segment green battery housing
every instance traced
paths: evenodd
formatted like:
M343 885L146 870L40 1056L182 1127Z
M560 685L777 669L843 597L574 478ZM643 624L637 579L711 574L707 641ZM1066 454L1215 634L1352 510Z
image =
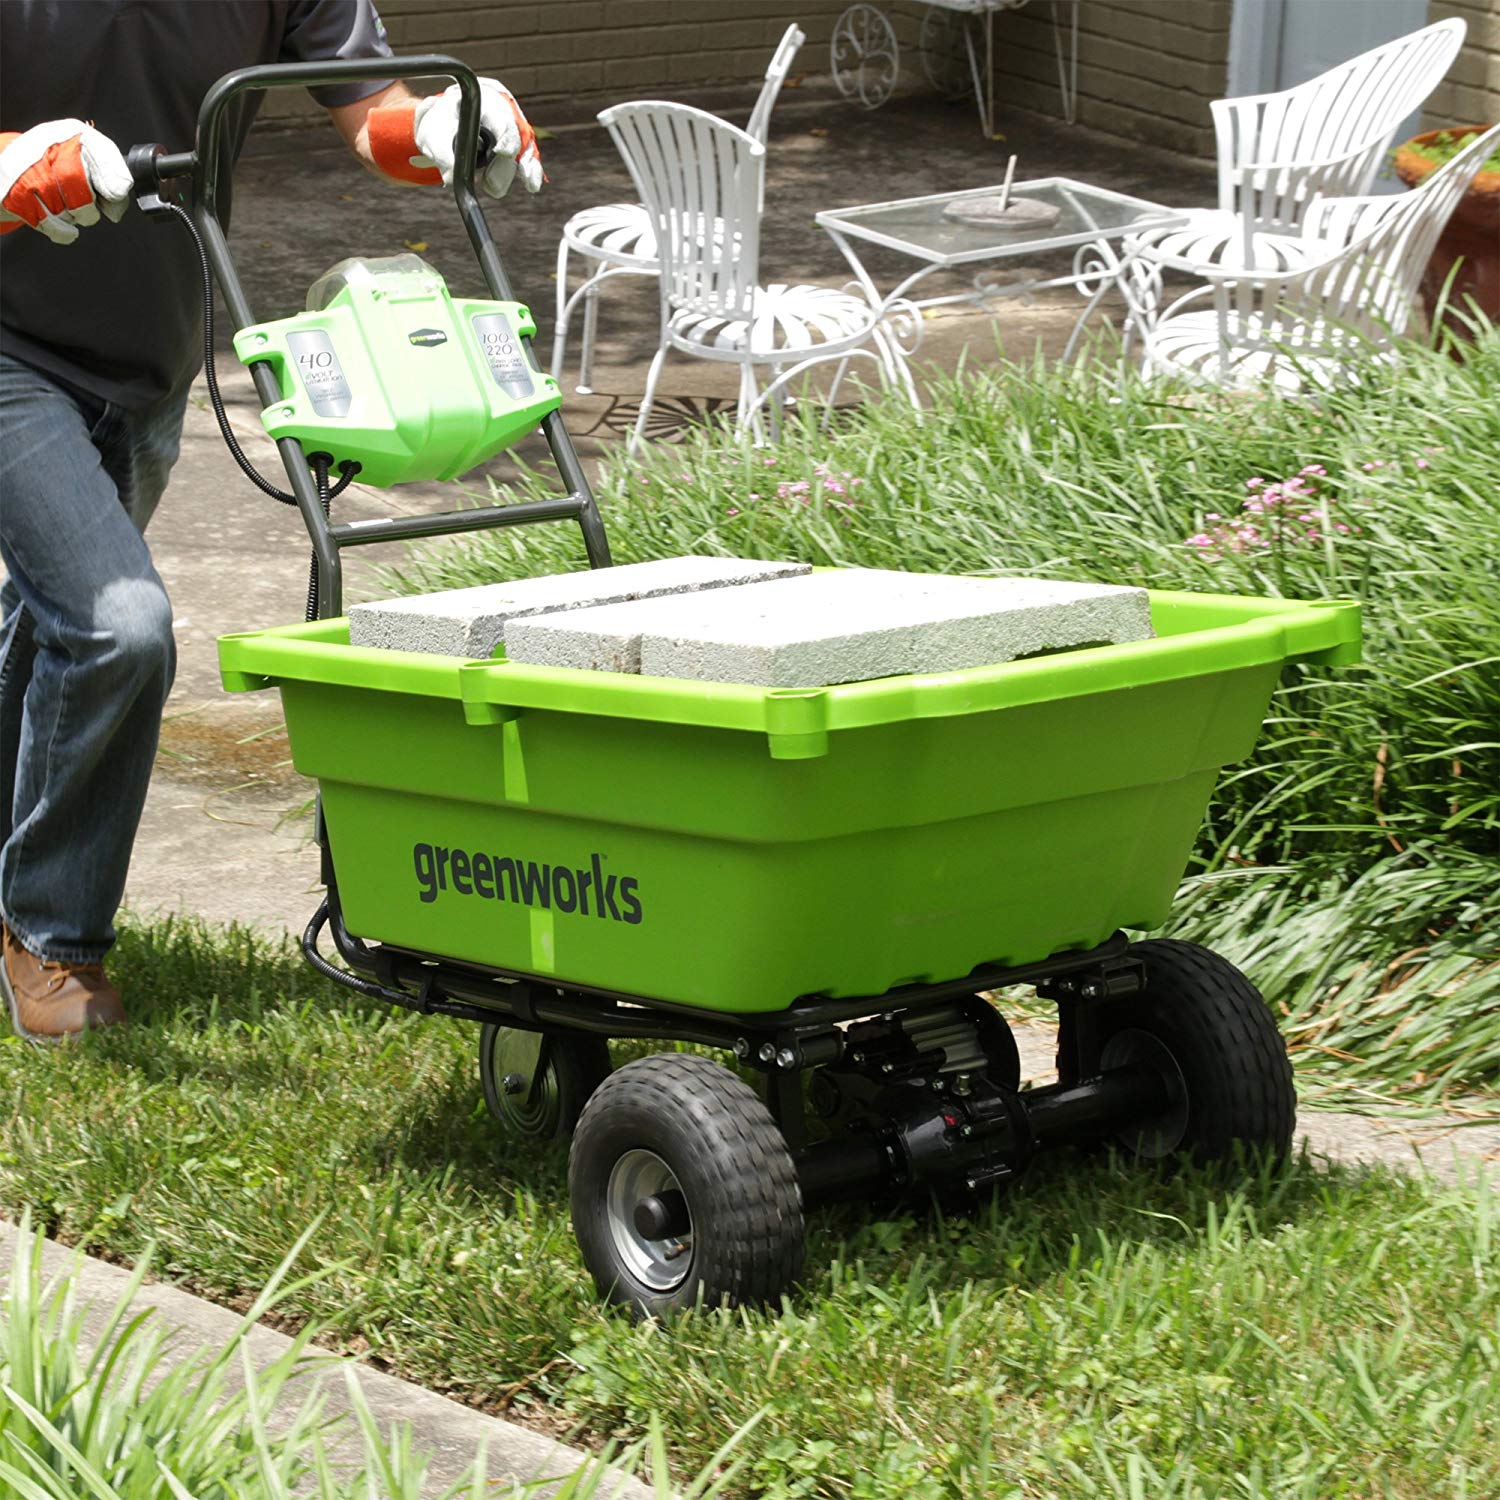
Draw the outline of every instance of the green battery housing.
M303 314L244 327L234 337L235 352L247 366L263 360L273 368L282 396L261 412L265 428L273 438L297 438L310 451L360 463L359 483L382 487L406 482L455 479L522 439L562 404L559 385L535 367L522 340L537 333L528 308L517 302L452 297L437 270L411 254L372 260L350 259L332 268L312 285Z

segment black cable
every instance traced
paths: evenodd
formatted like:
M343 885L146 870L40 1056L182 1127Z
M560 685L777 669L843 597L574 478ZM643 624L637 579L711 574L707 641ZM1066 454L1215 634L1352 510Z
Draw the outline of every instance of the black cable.
M413 1004L412 998L332 964L321 955L317 948L317 939L330 919L329 903L325 898L304 930L301 947L307 960L315 970L331 981L362 994L407 1005Z
M328 471L332 456L322 451L308 455L308 462L314 473L319 498L325 521L329 519L331 511L331 500L348 481L347 477L340 481L339 489L330 489ZM317 554L314 549L310 560L305 619L310 622L318 618L320 570Z
M205 247L197 227L190 215L177 203L163 203L164 207L187 228L198 251L201 272L204 337L204 369L211 404L223 441L242 472L266 495L284 504L296 506L296 495L276 488L255 469L239 445L230 425L218 384L215 365L213 281ZM334 459L326 451L305 455L314 475L325 520L331 515L331 501L344 491L362 467L357 461L344 460L339 463L340 479L330 488L329 467ZM310 622L318 617L319 568L315 550L310 562L306 617Z
M296 505L296 496L275 487L255 469L239 445L230 425L217 380L214 357L214 308L212 276L205 248L196 225L190 215L178 204L165 202L164 207L181 221L191 234L198 252L201 272L204 333L204 370L212 407L224 442L241 470L263 493L285 504ZM341 494L361 468L355 460L344 460L339 465L341 478L329 493L329 500ZM328 464L332 462L332 455L325 455Z

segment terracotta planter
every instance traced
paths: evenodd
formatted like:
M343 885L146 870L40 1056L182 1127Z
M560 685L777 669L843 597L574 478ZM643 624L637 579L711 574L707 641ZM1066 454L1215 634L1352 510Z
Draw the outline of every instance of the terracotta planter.
M1500 322L1500 171L1482 171L1477 175L1437 241L1421 281L1421 295L1430 323L1435 306L1456 260L1463 259L1449 293L1451 305L1461 308L1470 297L1491 319ZM1488 126L1478 125L1423 132L1395 150L1394 171L1409 187L1419 185L1440 165L1408 148L1414 145L1429 145L1442 133L1460 139L1483 132ZM1465 334L1462 324L1450 315L1446 321L1453 332Z

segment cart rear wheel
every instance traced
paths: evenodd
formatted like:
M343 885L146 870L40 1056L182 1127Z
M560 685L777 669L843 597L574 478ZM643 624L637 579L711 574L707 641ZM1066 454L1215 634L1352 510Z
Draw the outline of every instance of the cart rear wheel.
M1238 1145L1282 1158L1290 1148L1295 1126L1295 1100L1291 1067L1283 1041L1265 1000L1247 978L1227 960L1195 943L1153 939L1133 946L1130 953L1146 965L1146 988L1142 995L1101 1007L1103 1068L1138 1065L1158 1068L1167 1082L1171 1102L1163 1113L1119 1133L1117 1142L1141 1158L1162 1158L1185 1152L1200 1163L1228 1157Z
M589 1097L610 1074L611 1064L607 1041L596 1036L526 1031L488 1022L482 1028L480 1048L480 1074L486 1106L493 1117L515 1135L537 1139L558 1139L570 1136Z
M626 1065L600 1086L579 1121L571 1149L569 1183L574 1230L586 1264L603 1296L642 1315L665 1314L697 1306L772 1302L795 1282L805 1251L800 1187L790 1151L765 1105L743 1080L703 1056L661 1053Z

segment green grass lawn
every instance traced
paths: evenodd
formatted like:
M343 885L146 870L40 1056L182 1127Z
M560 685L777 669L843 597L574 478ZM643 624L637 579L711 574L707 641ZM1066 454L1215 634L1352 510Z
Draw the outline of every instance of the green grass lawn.
M414 1378L489 1408L532 1409L598 1440L639 1437L658 1416L680 1474L691 1473L748 1419L734 1493L772 1497L1103 1497L1150 1500L1196 1497L1490 1497L1500 1492L1500 1216L1490 1192L1297 1162L1241 1181L1129 1171L1106 1158L1056 1157L970 1218L844 1210L813 1216L806 1282L785 1309L635 1326L601 1310L570 1237L563 1152L502 1140L482 1112L471 1029L379 1010L311 979L289 949L173 927L127 932L114 967L139 1025L51 1054L0 1042L0 1202L70 1239L131 1258L155 1241L160 1265L223 1300L248 1301L311 1224L291 1311ZM1220 949L1261 983L1291 1045L1302 1090L1326 1102L1354 1089L1421 1104L1500 1085L1500 502L1500 334L1488 333L1464 364L1415 348L1398 371L1314 405L1147 388L1102 365L1058 371L1000 363L936 383L920 424L899 401L875 400L825 433L800 422L773 453L711 431L606 469L599 488L619 562L697 551L970 573L1022 573L1235 592L1360 598L1366 606L1367 659L1359 668L1289 668L1254 757L1221 779L1169 930ZM580 564L576 534L555 526L465 538L419 559L404 587L450 586Z
M183 927L126 932L115 968L139 1024L59 1051L0 1041L0 1202L66 1238L131 1259L155 1240L158 1266L222 1301L248 1303L309 1224L317 1225L294 1271L321 1271L285 1308L327 1322L335 1343L371 1353L408 1376L488 1408L544 1407L595 1440L640 1435L657 1413L680 1473L693 1472L741 1422L764 1413L739 1448L747 1462L732 1492L780 1497L1187 1496L1489 1496L1500 1490L1500 1216L1489 1193L1301 1163L1232 1186L1195 1174L1170 1179L1076 1156L1041 1161L1020 1188L966 1218L944 1219L921 1205L889 1218L849 1210L814 1215L806 1284L780 1313L711 1314L669 1327L635 1325L601 1310L570 1238L563 1152L503 1140L484 1114L474 1069L475 1031L455 1023L386 1012L312 980L289 949Z

